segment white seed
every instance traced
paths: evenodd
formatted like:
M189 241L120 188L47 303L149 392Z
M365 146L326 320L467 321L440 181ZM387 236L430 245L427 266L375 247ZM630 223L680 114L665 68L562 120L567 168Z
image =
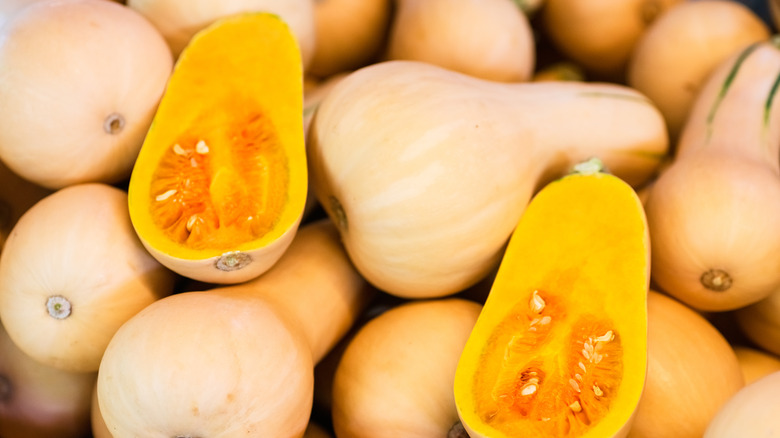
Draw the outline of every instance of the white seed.
M576 375L575 373L575 379L580 382L582 382L583 379L581 375L577 373Z
M186 155L186 151L178 144L175 144L173 147L173 151L178 155L182 155L180 156Z
M569 379L569 383L576 392L581 392L579 385L577 381L573 379Z
M583 370L583 372L587 372L587 369L584 363L580 361L578 364L579 368Z
M186 224L186 229L189 231L191 231L195 223L198 219L197 215L191 215Z
M541 313L544 308L546 304L544 300L539 295L536 289L532 294L529 305L532 311L537 314Z
M193 158L191 158L190 161L191 167L197 167L197 161Z
M206 144L204 140L200 140L196 145L196 152L200 154L206 154L209 152L209 148L207 144Z
M594 351L594 347L590 342L586 342L585 344L584 342L584 349L588 351L589 353L593 353Z
M581 352L585 359L590 359L590 353L586 350L588 349L583 349Z
M176 194L177 190L173 189L171 189L155 197L156 201L163 201L169 198L175 194Z
M549 315L547 316L542 317L540 323L543 325L549 324L551 322L551 318Z
M603 391L601 389L598 385L593 385L593 387L592 388L595 395L595 396L600 397L604 395Z
M535 393L537 389L537 385L532 383L528 383L530 384L527 384L521 388L521 395L525 396L529 396Z
M579 402L580 401L575 401L569 405L573 412L578 413L582 411L582 408Z
M591 362L595 363L593 364L597 364L602 360L603 356L600 353L594 352L592 356L591 357Z
M608 342L613 340L614 338L614 334L612 330L609 330L603 335L595 339L596 341L601 342Z

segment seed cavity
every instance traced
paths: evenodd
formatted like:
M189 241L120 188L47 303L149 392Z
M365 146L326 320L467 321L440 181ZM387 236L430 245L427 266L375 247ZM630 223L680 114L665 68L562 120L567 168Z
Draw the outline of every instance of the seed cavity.
M539 294L537 290L534 290L530 299L529 306L532 311L537 314L540 314L543 310L546 304L543 298Z
M166 200L177 193L177 189L171 189L156 196L155 199L157 201L162 201Z
M71 303L64 297L60 295L56 295L48 298L46 304L48 314L52 317L56 319L64 319L68 317L71 313Z

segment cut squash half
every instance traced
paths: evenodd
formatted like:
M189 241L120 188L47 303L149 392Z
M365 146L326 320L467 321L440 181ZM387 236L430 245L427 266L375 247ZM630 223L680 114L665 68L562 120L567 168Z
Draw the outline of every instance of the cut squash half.
M210 283L238 283L258 276L274 264L289 245L301 221L308 186L303 125L303 75L301 57L297 43L286 23L276 15L268 13L242 13L222 18L197 34L179 57L132 172L128 189L131 218L135 229L147 249L164 265L183 276Z
M598 170L572 173L547 185L533 198L512 235L488 297L461 356L456 373L454 389L458 415L471 438L548 437L617 437L626 435L644 387L647 363L647 298L649 283L649 237L641 202L633 189L621 179Z

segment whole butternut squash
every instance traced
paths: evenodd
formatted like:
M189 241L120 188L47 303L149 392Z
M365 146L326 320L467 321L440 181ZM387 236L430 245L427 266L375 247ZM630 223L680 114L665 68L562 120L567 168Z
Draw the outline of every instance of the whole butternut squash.
M634 185L640 185L653 177L669 148L662 114L640 93L621 85L572 82L501 83L485 80L417 61L389 61L362 68L350 74L332 89L318 107L310 127L307 145L313 192L340 231L349 255L360 272L380 290L406 297L435 297L459 292L480 280L498 263L502 249L533 192L542 183L566 173L576 162L598 156L610 171Z
M650 25L638 40L633 50L627 66L627 83L652 99L664 115L673 143L677 140L693 103L703 84L712 71L727 58L751 44L769 39L770 33L769 26L743 3L724 0L703 0L675 4Z
M710 422L702 438L727 438L739 436L764 437L771 437L777 434L778 426L778 419L777 415L780 410L780 399L776 396L780 388L780 371L776 371L757 380L743 388L725 403Z
M765 298L757 302L738 309L734 312L736 322L740 330L751 342L767 351L776 355L780 355L780 288Z
M314 364L347 330L369 296L363 287L366 283L351 266L332 224L324 222L303 227L281 260L267 273L244 285L180 293L157 301L123 325L111 341L100 367L97 386L100 415L114 438L143 436L153 438L186 437L301 437L310 419L312 404Z
M777 79L780 74L780 40L775 39L754 44L725 60L708 79L692 108L671 163L658 177L649 192L646 205L653 247L653 277L659 288L695 308L712 311L731 310L757 302L780 288L780 180L780 101L777 97Z
M484 79L509 82L527 81L531 76L535 66L535 51L534 36L528 17L513 1L499 0L397 0L394 15L388 38L387 59L417 60L429 63Z

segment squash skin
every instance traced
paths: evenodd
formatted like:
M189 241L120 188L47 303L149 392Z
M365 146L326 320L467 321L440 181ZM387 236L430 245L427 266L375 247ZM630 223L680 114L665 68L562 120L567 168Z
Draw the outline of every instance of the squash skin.
M449 431L458 421L452 390L455 371L459 355L477 318L481 307L478 303L458 298L405 301L386 310L361 326L350 340L338 362L333 379L331 410L335 434L340 438L385 438L406 437L411 438L446 437Z
M71 186L54 192L33 205L17 222L0 256L0 317L9 335L20 348L36 360L49 366L73 372L97 372L104 351L113 335L124 322L153 302L172 293L175 276L147 253L132 228L127 210L127 194L119 188L100 183L86 183ZM58 299L67 300L69 308L67 313L57 315L47 304L56 303Z
M700 438L710 422L724 403L745 385L738 359L732 347L724 336L702 315L670 296L651 290L648 297L648 368L644 391L636 411L629 438L648 438L668 436L683 438Z
M401 0L396 2L393 19L388 38L386 60L412 60L426 62L483 79L506 82L523 82L530 79L535 68L536 58L533 30L527 16L514 2L501 0Z
M702 438L725 438L738 436L769 437L776 435L778 424L777 414L780 410L780 399L776 396L780 388L780 371L776 371L757 380L743 388L726 402L711 421Z
M700 310L711 311L733 310L757 302L780 288L780 226L780 203L775 202L780 196L780 106L775 94L776 79L780 73L780 51L775 40L757 43L725 60L709 78L694 104L671 163L658 177L648 195L646 207L653 244L653 278L661 290Z
M342 80L327 95L316 111L307 138L312 188L319 201L339 229L350 257L363 276L380 289L402 297L440 297L465 289L483 278L499 261L501 251L533 191L539 185L567 172L573 164L597 155L611 172L637 186L652 178L669 148L661 114L641 94L619 85L552 82L506 84L482 80L416 61L388 61L360 69Z
M313 3L309 0L228 0L222 1L200 0L126 0L127 6L143 15L158 29L169 45L174 57L179 57L184 48L190 43L195 34L222 18L244 12L266 12L280 16L290 26L300 49L303 64L308 65L311 61L316 45L316 36Z
M751 342L773 354L780 355L780 288L770 294L765 298L757 302L738 309L734 311L735 320L740 330Z
M491 290L461 356L456 373L454 391L459 417L471 438L507 438L522 430L529 436L622 437L627 435L644 386L647 361L647 298L650 270L650 245L642 204L632 188L615 176L599 172L568 175L543 187L531 201L511 237ZM494 393L505 364L490 362L492 357L505 361L510 353L527 367L536 362L541 380L528 395L517 390L513 395L527 413L514 405L502 408ZM613 337L604 342L619 342L617 349L605 349L602 358L586 354L587 346L572 347L582 321L591 321L595 317ZM604 391L593 389L597 399L608 394L608 405L601 413L589 413L587 406L604 402L588 400L590 374ZM599 361L619 350L618 357L610 359L608 373L620 373L611 384L606 375L597 376ZM508 332L505 324L525 324L525 308L538 315L522 333ZM583 409L592 423L581 430L568 432L569 425L582 422L573 418ZM512 426L494 426L482 419L494 405L496 418L504 417ZM515 336L526 340L523 349L510 351L505 339L515 342ZM535 395L554 394L555 406L550 406L541 398L536 402ZM551 327L539 343L530 339L547 326ZM582 388L572 379L565 381L569 373L581 381ZM549 424L544 421L545 415L555 416ZM520 381L521 376L518 372L509 380ZM592 339L605 333L591 334ZM567 370L577 360L579 365Z
M128 189L130 213L135 229L148 251L165 266L183 276L199 281L222 284L237 283L249 280L268 270L279 258L291 242L303 216L308 189L303 122L303 102L302 67L299 52L289 28L278 16L265 13L244 13L219 20L196 35L178 60L151 127L142 147L132 173ZM278 146L286 161L266 173L284 173L287 187L269 190L284 190L282 204L270 229L262 234L230 243L229 248L209 246L202 248L191 248L173 239L156 223L151 210L157 201L152 192L156 178L155 173L172 146L193 131L202 131L220 141L223 128L201 128L201 123L223 126L225 114L212 108L222 108L235 104L235 117L267 117L274 130ZM236 130L241 130L240 122L227 115L227 122ZM216 172L212 169L208 177L213 187ZM231 184L246 189L246 180ZM228 45L240 41L241 49ZM242 193L243 201L252 194ZM239 113L246 106L248 115ZM196 96L192 96L192 89L199 90Z
M0 38L0 99L0 159L17 174L48 189L57 189L78 183L99 182L114 184L125 181L129 175L171 71L173 61L170 51L159 33L143 16L115 2L99 0L58 0L33 3L19 12L3 26Z
M743 3L723 0L709 0L696 2L682 2L671 7L648 27L639 39L628 62L627 73L627 83L653 100L664 115L672 143L676 143L696 96L711 72L726 59L751 44L769 39L770 29L766 23Z

